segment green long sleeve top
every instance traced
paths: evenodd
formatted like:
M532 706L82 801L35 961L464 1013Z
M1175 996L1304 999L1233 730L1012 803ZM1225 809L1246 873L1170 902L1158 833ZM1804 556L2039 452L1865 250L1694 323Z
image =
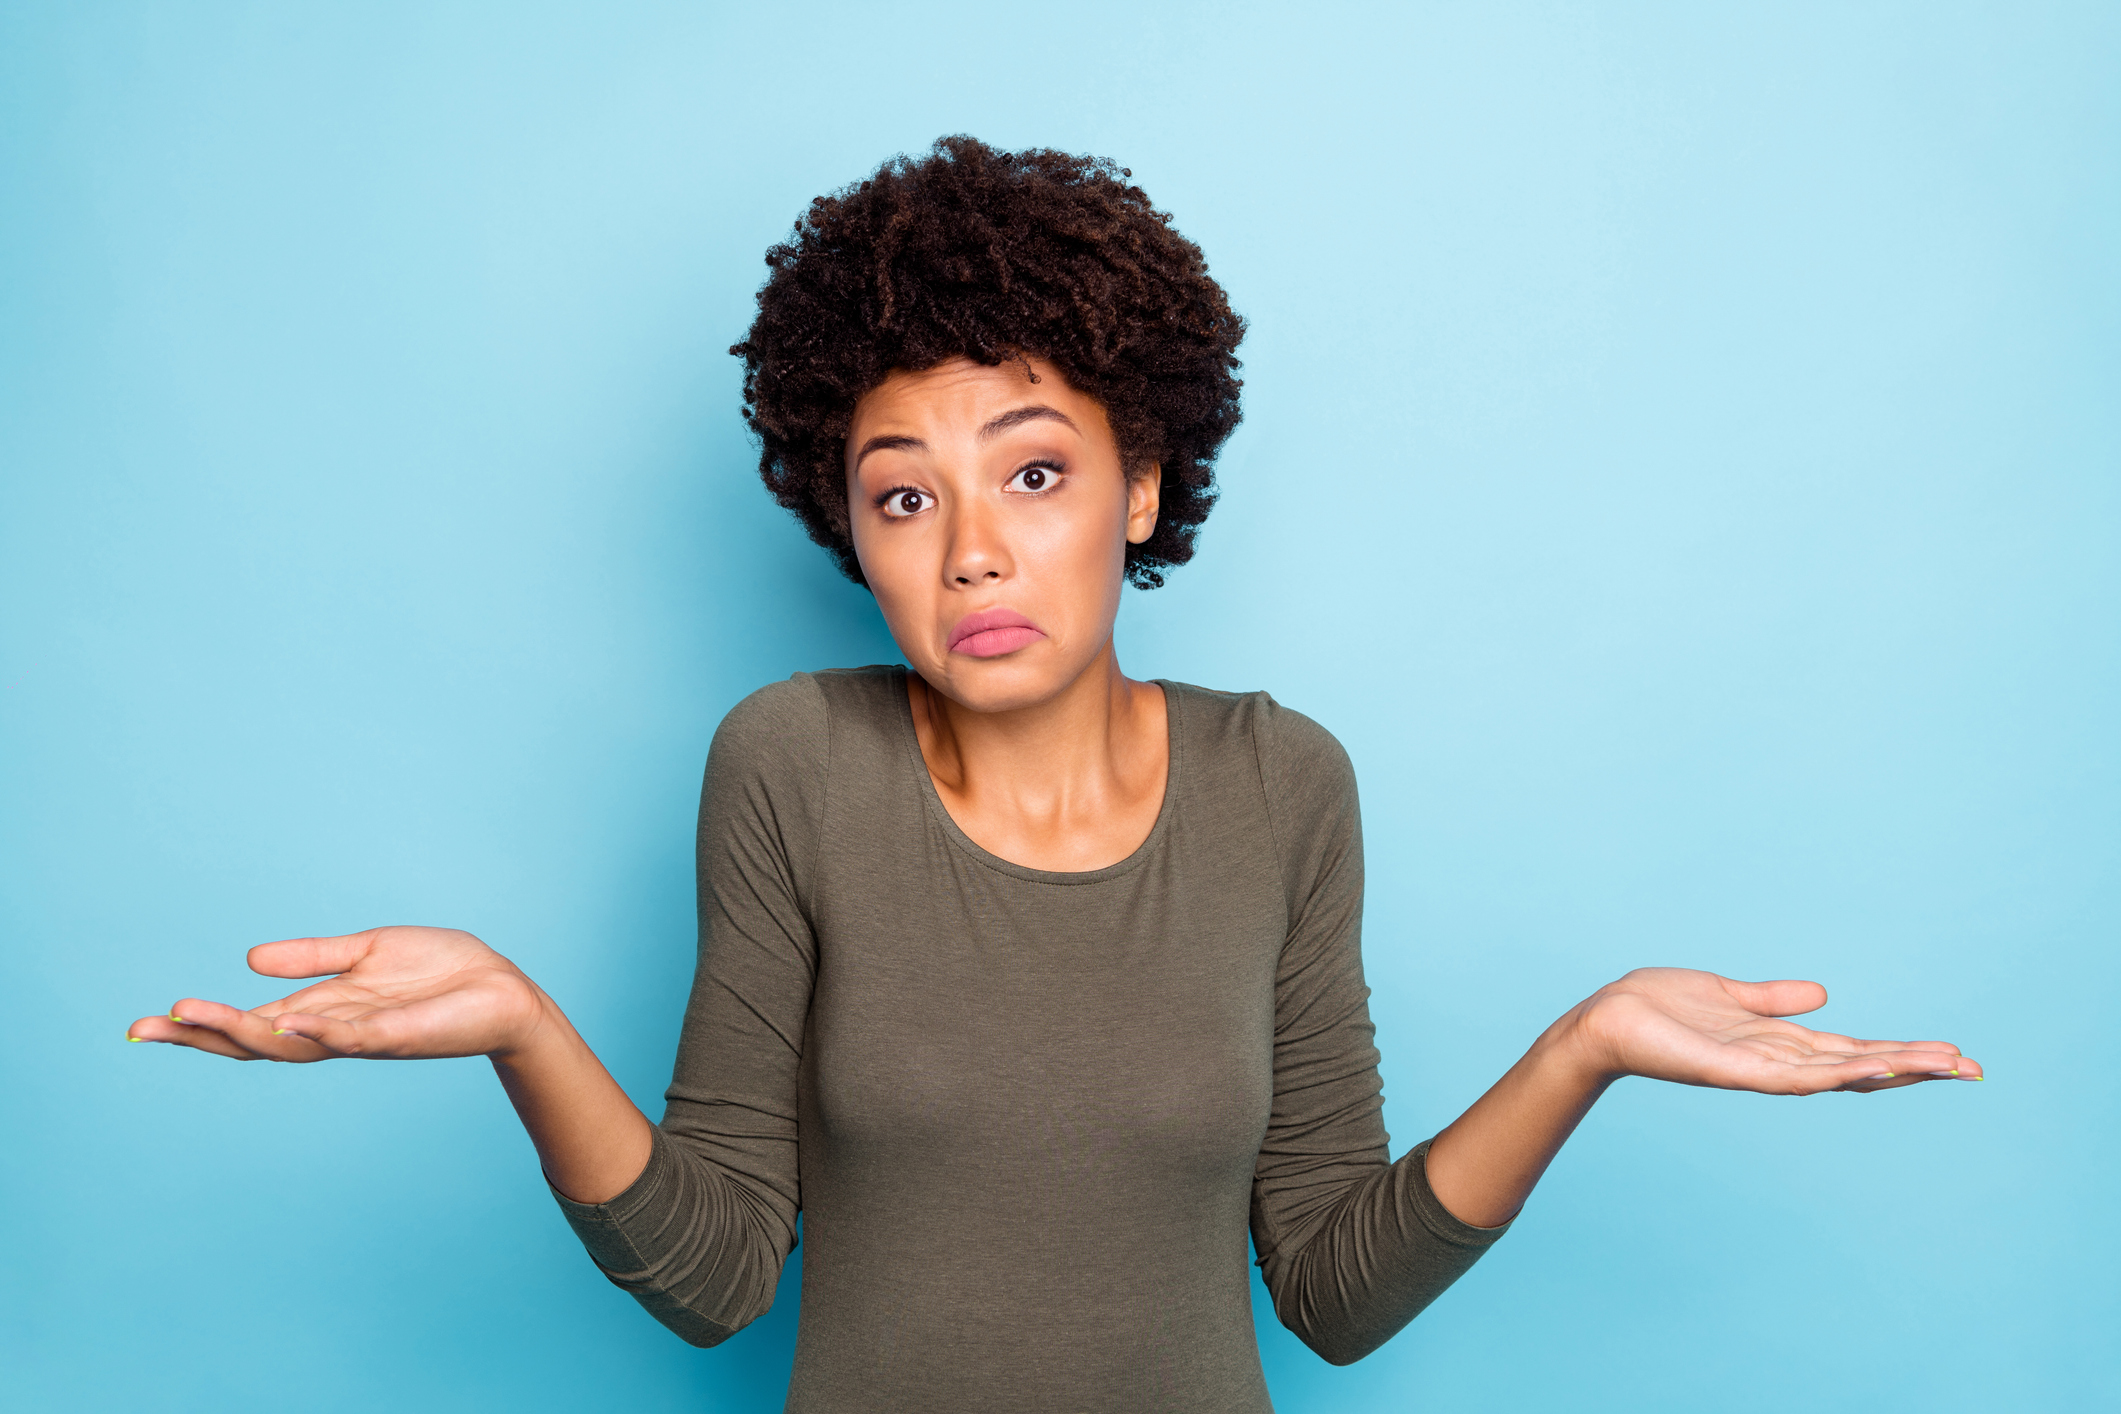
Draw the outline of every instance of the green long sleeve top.
M901 668L802 674L756 692L728 714L710 749L698 836L701 952L666 1108L646 1169L628 1191L599 1206L559 1202L601 1270L686 1341L713 1346L768 1309L800 1216L807 1247L789 1411L1270 1411L1248 1301L1247 1230L1280 1319L1330 1362L1349 1363L1381 1345L1468 1268L1505 1231L1464 1225L1439 1204L1424 1179L1425 1143L1390 1163L1360 952L1362 848L1353 768L1328 732L1270 699L1165 683L1171 762L1160 816L1138 849L1111 867L1067 874L1027 868L991 855L958 829L936 794L919 750Z

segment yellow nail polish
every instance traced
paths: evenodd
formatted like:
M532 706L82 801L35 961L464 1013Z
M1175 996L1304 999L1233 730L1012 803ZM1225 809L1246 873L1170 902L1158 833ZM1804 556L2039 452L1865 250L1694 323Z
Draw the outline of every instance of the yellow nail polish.
M281 1035L292 1034L291 1032L285 1029L281 1029L275 1028L271 1034L276 1035Z
M129 1042L141 1042L147 1039L132 1035L128 1030L125 1039Z
M168 1014L171 1019L181 1022L185 1020L173 1010Z
M1895 1072L1886 1072L1882 1078L1895 1078Z

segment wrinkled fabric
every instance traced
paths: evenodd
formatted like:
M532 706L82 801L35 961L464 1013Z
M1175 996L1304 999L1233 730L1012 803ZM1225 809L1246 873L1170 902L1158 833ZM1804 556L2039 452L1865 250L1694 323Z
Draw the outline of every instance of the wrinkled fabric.
M1353 768L1330 733L1270 699L1165 683L1171 747L1167 795L1152 833L1127 860L1083 874L1031 870L989 854L950 820L921 761L901 668L802 674L749 696L720 725L710 753L699 826L700 956L667 1106L647 1168L629 1190L601 1206L558 1201L599 1268L687 1342L713 1346L767 1310L801 1216L806 1255L790 1411L1269 1411L1249 1303L1248 1230L1279 1317L1327 1360L1345 1364L1378 1347L1462 1274L1505 1231L1461 1224L1430 1193L1421 1145L1391 1164L1360 953L1362 845Z

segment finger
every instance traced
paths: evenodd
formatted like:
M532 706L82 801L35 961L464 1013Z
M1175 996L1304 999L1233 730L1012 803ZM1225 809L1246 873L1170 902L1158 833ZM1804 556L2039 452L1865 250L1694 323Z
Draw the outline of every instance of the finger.
M1856 1093L1866 1093L1940 1081L1979 1081L1985 1077L1965 1072L1955 1073L1951 1071L1896 1073L1887 1077L1855 1082L1840 1088Z
M167 1015L140 1018L127 1029L127 1041L154 1042L183 1046L238 1060L254 1060L263 1058L211 1028L188 1025Z
M1931 1050L1903 1050L1879 1055L1869 1055L1836 1063L1797 1067L1813 1073L1800 1082L1803 1088L1797 1093L1818 1093L1831 1088L1866 1093L1877 1090L1899 1088L1934 1080L1981 1080L1985 1075L1979 1063L1960 1055Z
M358 1023L309 1014L287 1013L271 1018L275 1030L306 1041L336 1056L356 1058L373 1053L363 1029Z
M1813 1031L1808 1033L1814 1048L1823 1051L1863 1054L1880 1054L1905 1051L1911 1052L1926 1051L1948 1058L1957 1057L1960 1053L1957 1047L1949 1043L1932 1041L1910 1041L1856 1038L1835 1033Z
M1936 1071L1949 1071L1959 1067L1963 1058L1957 1047L1945 1043L1923 1042L1858 1042L1858 1046L1864 1054L1892 1054L1904 1061L1908 1069L1926 1069Z
M1807 1013L1824 1006L1828 998L1826 989L1816 982L1797 980L1778 980L1762 982L1749 982L1719 977L1722 986L1739 1003L1757 1014L1768 1016L1786 1016Z
M197 1033L216 1033L254 1057L291 1062L309 1062L327 1058L329 1052L297 1035L278 1032L266 1016L198 998L187 998L172 1007L171 1018L189 1024L188 1043L213 1050L214 1044Z
M341 973L351 969L371 949L380 930L373 929L349 935L287 939L253 947L247 954L248 966L262 975L286 978L306 978Z
M1858 1056L1830 1052L1799 1057L1779 1057L1740 1047L1726 1047L1695 1082L1768 1094L1809 1095L1835 1090L1867 1090L1899 1087L1933 1078L1974 1080L1982 1077L1982 1068L1970 1059L1934 1051L1896 1051Z

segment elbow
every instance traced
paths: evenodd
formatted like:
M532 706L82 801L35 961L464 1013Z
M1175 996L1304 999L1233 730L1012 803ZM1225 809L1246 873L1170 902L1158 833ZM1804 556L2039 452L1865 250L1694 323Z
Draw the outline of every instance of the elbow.
M709 1348L722 1343L769 1311L775 1300L782 1254L765 1241L736 1242L697 1265L677 1263L674 1270L643 1269L625 1273L606 1271L607 1278L627 1293L653 1318L694 1348Z
M762 1314L764 1309L743 1314L732 1325L710 1319L662 1291L640 1291L633 1293L639 1304L660 1323L688 1344L697 1348L710 1348L720 1344Z
M1326 1329L1308 1328L1286 1320L1284 1322L1303 1343L1328 1364L1338 1367L1350 1366L1382 1346L1393 1332L1388 1332L1376 1339L1364 1339L1361 1333L1345 1329Z
M1263 1269L1278 1320L1322 1360L1336 1367L1350 1366L1383 1346L1429 1304L1427 1300L1378 1300L1379 1293L1354 1287L1305 1258L1311 1254L1296 1254L1289 1260L1270 1260Z
M698 1318L689 1324L666 1322L666 1326L688 1345L700 1349L707 1349L718 1345L729 1338L735 1332Z
M1371 1351L1363 1348L1347 1348L1326 1344L1313 1344L1311 1348L1329 1364L1338 1367L1350 1366Z

